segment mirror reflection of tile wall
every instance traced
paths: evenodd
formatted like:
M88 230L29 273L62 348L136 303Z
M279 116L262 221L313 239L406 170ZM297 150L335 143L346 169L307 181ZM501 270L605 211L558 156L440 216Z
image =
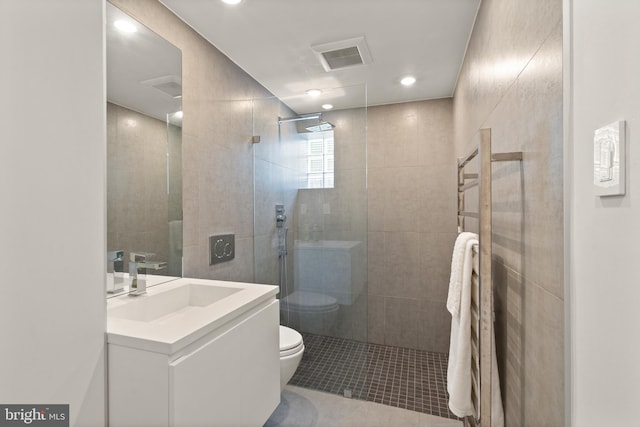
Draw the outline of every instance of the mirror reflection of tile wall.
M182 128L170 123L167 126L167 159L168 165L167 169L168 173L168 219L169 223L168 234L168 265L166 274L178 277L182 276L183 235L182 184Z
M107 180L108 184L107 217L107 250L125 250L125 262L131 251L140 251L156 253L154 260L168 261L169 257L169 229L167 225L169 220L167 185L167 126L165 122L149 117L112 103L107 103ZM169 273L167 269L152 272L163 276Z

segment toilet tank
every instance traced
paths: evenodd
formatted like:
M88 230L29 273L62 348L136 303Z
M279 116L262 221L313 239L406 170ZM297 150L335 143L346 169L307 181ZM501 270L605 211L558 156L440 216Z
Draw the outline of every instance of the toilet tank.
M364 244L359 241L345 241L331 240L305 241L295 240L294 245L294 289L302 290L329 295L335 298L342 305L351 305L364 289L365 277L365 257Z

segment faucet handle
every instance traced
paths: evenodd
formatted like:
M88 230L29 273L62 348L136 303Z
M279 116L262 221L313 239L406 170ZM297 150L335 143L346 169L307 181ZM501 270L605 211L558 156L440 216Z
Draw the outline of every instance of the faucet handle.
M156 255L154 254L156 253L142 252L137 252L133 251L131 252L130 253L130 261L133 262L145 261L147 258L151 258Z
M157 261L139 261L135 263L138 268L143 268L149 270L159 270L167 267L167 262Z

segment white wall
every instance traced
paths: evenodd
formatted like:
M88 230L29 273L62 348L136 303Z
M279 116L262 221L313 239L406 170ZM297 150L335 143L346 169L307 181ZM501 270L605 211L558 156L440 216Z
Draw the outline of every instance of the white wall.
M640 400L640 309L640 282L637 271L640 236L640 59L638 53L640 46L640 2L628 0L603 1L595 0L572 1L572 30L564 35L572 38L572 122L569 149L573 149L572 182L570 189L571 229L570 233L571 259L572 396L572 425L581 427L637 425L637 405ZM623 197L601 198L595 196L592 188L593 130L619 119L627 120L628 150L627 194Z
M0 198L0 362L0 403L70 404L72 426L104 426L104 335L106 322L104 292L105 260L105 167L106 152L103 27L103 0L1 0L0 5L0 51L3 57L0 72Z

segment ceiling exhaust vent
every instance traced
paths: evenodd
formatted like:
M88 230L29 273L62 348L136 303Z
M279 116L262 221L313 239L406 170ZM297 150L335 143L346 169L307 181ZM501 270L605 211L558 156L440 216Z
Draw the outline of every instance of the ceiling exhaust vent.
M178 76L172 75L164 76L143 81L139 82L143 85L149 86L166 94L173 98L181 97L182 91L181 82L181 78Z
M312 45L311 47L316 55L319 59L325 71L329 71L368 64L372 62L371 56L364 36L323 44Z

